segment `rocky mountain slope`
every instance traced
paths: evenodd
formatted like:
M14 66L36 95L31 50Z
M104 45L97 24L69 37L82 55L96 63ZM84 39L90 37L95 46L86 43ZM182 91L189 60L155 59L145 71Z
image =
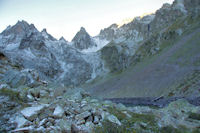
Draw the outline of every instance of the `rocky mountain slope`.
M142 17L137 17L127 24L120 26L113 24L109 27L102 30L98 36L91 37L84 28L80 29L71 42L67 41L62 37L58 40L49 34L46 29L39 32L33 24L29 24L25 21L19 21L13 26L7 27L0 35L0 132L70 132L74 133L85 132L159 132L199 132L199 104L200 68L199 57L200 13L200 0L175 0L172 5L168 4L164 4L156 13ZM124 97L135 97L139 106L147 99L148 105L153 106L157 103L164 108L150 107L141 107L130 103L131 107L127 107L121 104L112 103L111 101L122 101L122 103L128 103ZM93 97L100 98L120 98L122 99L98 100ZM161 101L167 101L166 97L176 99L164 104ZM136 99L140 96L140 100ZM86 90L81 89L80 86Z
M189 8L188 5L184 5L189 1L176 1L171 5L165 5L157 11L152 22L146 25L147 29L149 24L153 29L149 31L149 37L144 35L143 35L145 39L138 44L138 48L132 51L133 56L127 51L131 50L127 46L127 42L125 41L120 43L113 41L101 49L102 57L105 61L105 65L110 68L111 72L114 73L109 76L96 79L91 86L87 86L93 95L104 97L139 97L169 95L199 95L198 86L199 81L196 77L196 81L189 81L196 83L192 85L184 82L190 75L195 74L199 71L198 58L200 53L197 51L199 42L198 35L199 37L199 2L194 1L195 5ZM165 25L160 22L164 21Z
M53 81L57 80L61 83L63 83L68 86L80 85L80 84L84 83L88 80L92 79L104 72L103 62L101 60L98 52L96 53L87 53L82 52L75 47L80 43L82 48L87 50L88 44L87 46L87 41L91 42L91 46L96 45L92 38L89 36L85 30L81 30L75 37L71 43L68 42L62 38L59 40L57 40L47 33L45 29L41 32L38 31L33 24L29 25L26 21L19 21L15 26L9 27L0 34L0 44L1 48L0 52L9 59L11 63L18 66L22 69L29 69L37 71L41 80Z

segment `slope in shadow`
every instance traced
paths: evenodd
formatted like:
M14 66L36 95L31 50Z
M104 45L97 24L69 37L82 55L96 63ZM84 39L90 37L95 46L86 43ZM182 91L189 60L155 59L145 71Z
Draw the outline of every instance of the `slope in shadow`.
M200 53L197 51L200 47L199 43L200 41L200 27L191 32L182 36L176 41L174 43L163 50L158 54L151 57L147 58L126 70L126 71L116 76L116 75L108 79L105 79L88 86L85 88L89 88L92 95L105 98L131 97L157 97L164 94L168 95L175 85L179 84L187 75L196 71L200 70L200 66L197 62L200 57Z

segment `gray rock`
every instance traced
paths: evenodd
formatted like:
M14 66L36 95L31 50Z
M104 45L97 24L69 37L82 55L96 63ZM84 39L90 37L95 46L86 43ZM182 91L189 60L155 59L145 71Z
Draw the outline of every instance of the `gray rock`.
M30 127L18 128L14 130L11 131L13 132L33 132L34 131L34 127L32 126L28 126Z
M57 118L61 118L64 114L64 110L61 106L57 106L54 111L53 114L53 116Z
M91 114L91 113L87 111L85 112L84 112L80 114L76 115L75 119L77 120L84 119L90 116Z
M88 129L86 129L90 132L92 132L92 131L94 128L95 127L93 123L91 122L86 122L85 125Z
M113 115L108 113L109 112L102 112L102 115L101 113L102 120L107 120L118 125L119 126L123 125L121 123L116 116Z
M99 117L98 116L94 116L94 121L93 122L94 124L98 124L99 122Z
M46 118L40 121L38 126L40 127L47 123L48 120Z
M121 104L117 104L116 107L120 110L127 110L126 106L120 103Z
M22 116L17 116L15 119L16 124L17 122L17 128L21 128L26 126L31 124L30 123L30 122Z
M93 120L93 116L89 116L86 121L87 122L92 122Z
M85 120L84 119L80 119L75 123L78 125L80 125L85 124Z
M10 86L7 84L1 84L0 86L0 90L3 89L10 89Z
M56 123L56 127L57 125L61 130L63 132L67 133L71 133L71 128L72 122L68 120L64 119L60 119L62 120L58 120L60 121Z
M74 124L72 124L71 129L72 133L90 133L89 128L85 126L81 125L83 126L78 126Z
M45 132L47 130L42 126L39 127L34 131L39 132Z
M35 106L24 108L25 109L21 110L21 114L26 118L31 121L32 121L37 117L40 112L41 114L41 111L45 109L46 105L33 105Z

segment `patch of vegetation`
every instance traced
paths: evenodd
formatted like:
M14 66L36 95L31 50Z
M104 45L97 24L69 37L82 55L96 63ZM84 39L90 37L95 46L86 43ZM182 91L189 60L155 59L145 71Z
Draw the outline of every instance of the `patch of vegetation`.
M5 88L4 88L0 90L0 94L3 95L9 96L12 100L18 100L19 96L19 92L9 89Z
M94 128L94 133L136 133L136 130L132 129L126 130L128 129L124 126L119 126L115 124L108 121L104 121L102 124L102 126L100 126L95 129Z
M152 133L199 133L200 131L200 129L190 129L182 125L181 125L176 128L172 126L167 126L160 128L158 126L156 117L152 114L139 114L131 112L128 112L128 114L132 117L127 117L127 115L121 111L115 108L111 107L109 107L108 110L108 112L114 115L119 119L122 124L122 126L119 126L106 120L104 122L103 120L102 126L95 128L94 132L97 133L147 133L145 132ZM194 117L196 119L200 119L200 115L192 113L191 112L190 117Z
M200 114L198 113L196 113L190 112L188 117L192 119L199 120L200 120Z
M4 88L0 90L0 95L10 96L8 97L10 97L12 101L16 101L16 102L21 104L25 102L26 100L26 95L22 95L25 93L26 93L26 92L22 90L22 91L13 90L11 89Z
M200 129L190 129L182 125L181 125L177 128L172 127L174 126L167 126L160 129L160 133L199 133L200 131Z
M115 108L110 107L109 109L108 107L108 112L114 115L121 121L122 125L123 126L118 126L115 124L108 121L105 121L103 122L101 127L97 127L95 130L95 133L138 133L146 131L152 132L156 132L158 131L158 127L155 118L155 116L151 114L140 114L129 112L127 113L132 117L127 117L127 115L119 110L118 110Z

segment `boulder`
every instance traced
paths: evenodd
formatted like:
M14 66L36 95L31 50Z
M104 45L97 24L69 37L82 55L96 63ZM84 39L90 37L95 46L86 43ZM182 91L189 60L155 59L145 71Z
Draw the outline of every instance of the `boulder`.
M42 120L39 122L39 127L43 126L46 122L47 123L48 120L46 118Z
M17 123L17 128L21 128L25 126L30 125L30 122L22 116L17 116L15 119L15 123Z
M113 123L119 125L117 126L121 126L122 125L120 121L119 121L117 117L107 112L102 112L101 116L103 120L107 120Z
M76 124L72 124L71 128L71 132L74 133L90 133L90 131L88 127L81 125L83 126L77 126Z
M93 122L94 124L98 124L99 122L99 117L98 116L94 116L94 121Z
M64 109L60 106L58 105L55 109L53 113L53 116L57 118L61 118L64 114Z
M91 113L87 111L85 112L84 112L80 114L76 115L75 119L77 120L84 119L90 116L91 114Z
M123 125L121 123L116 116L112 115L108 115L107 118L107 120L118 125L119 126Z
M71 133L71 128L72 122L66 119L60 119L62 120L58 120L60 121L56 123L56 126L58 126L62 132L69 133Z
M33 105L35 106L24 108L25 109L21 110L21 114L26 118L31 121L33 121L38 115L38 114L42 112L42 110L44 110L46 106L47 105Z

